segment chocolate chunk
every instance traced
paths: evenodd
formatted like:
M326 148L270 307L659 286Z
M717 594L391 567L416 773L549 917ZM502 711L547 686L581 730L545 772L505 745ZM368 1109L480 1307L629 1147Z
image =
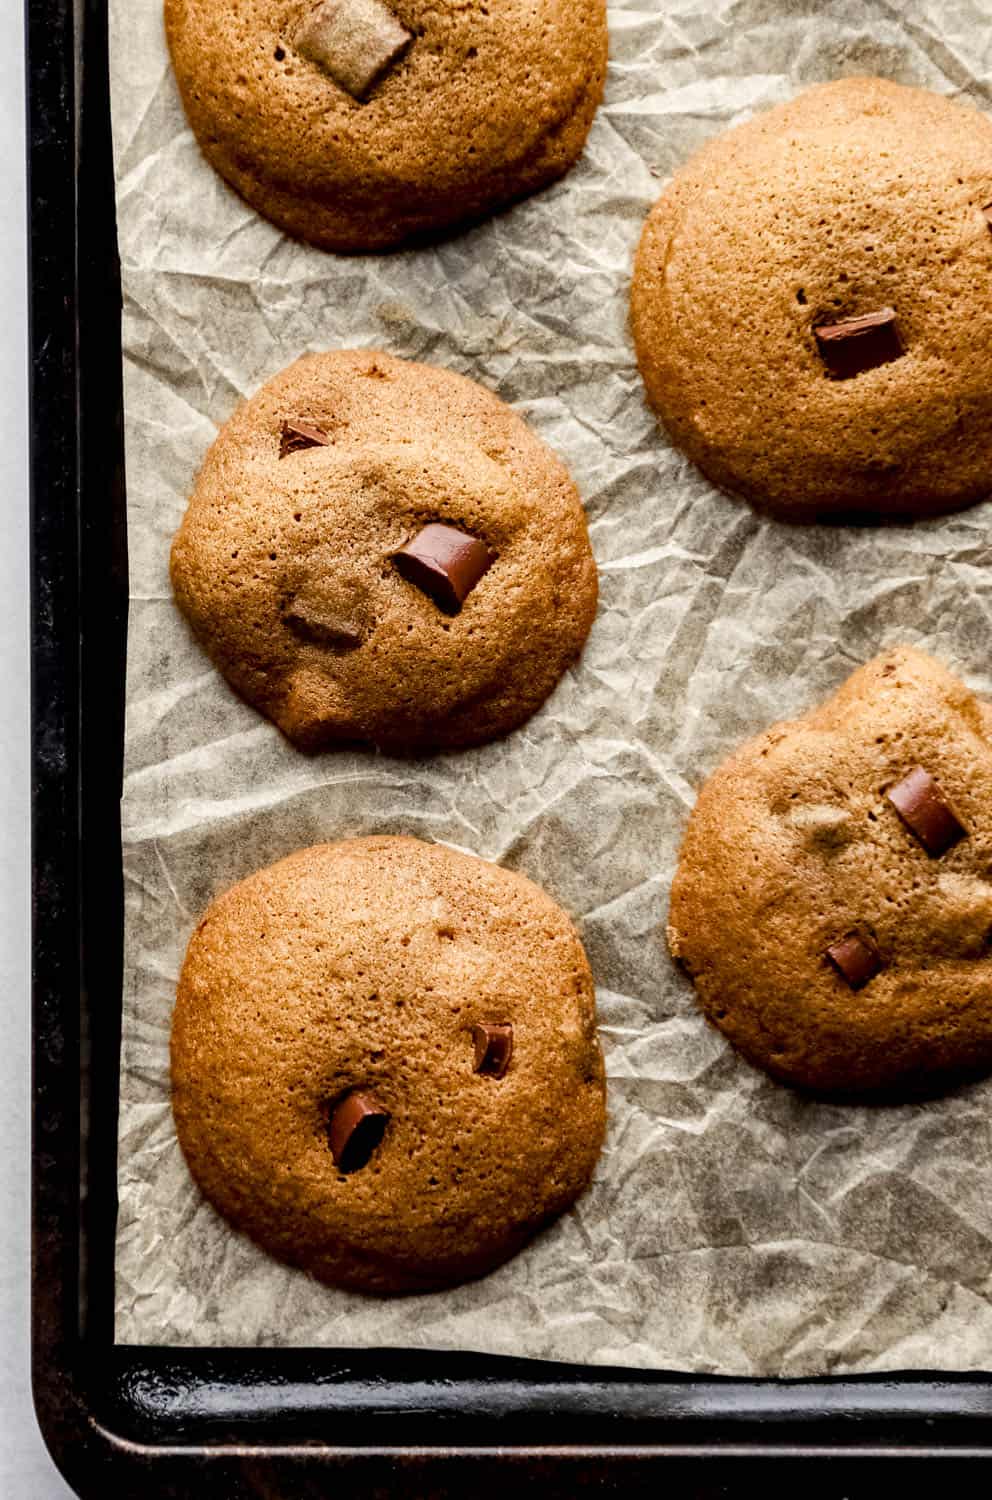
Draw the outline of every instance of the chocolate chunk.
M992 229L992 202L982 206L982 212L990 229Z
M350 1173L365 1166L382 1139L390 1116L370 1095L354 1090L339 1100L329 1118L328 1127L329 1143L335 1165L344 1174Z
M896 324L896 314L892 308L886 307L881 310L831 324L821 324L814 329L820 355L832 375L840 379L846 379L900 358L905 352Z
M295 37L295 45L300 54L321 68L356 100L362 100L382 74L401 56L412 40L412 36L380 0L322 0L301 26Z
M881 956L871 940L857 931L851 931L828 947L826 956L853 990L860 990L882 967Z
M504 1076L509 1066L513 1049L513 1027L508 1024L477 1023L473 1027L473 1037L475 1048L475 1072L499 1078Z
M931 856L940 856L967 833L934 779L925 769L916 766L898 784L888 790L887 796L902 819Z
M328 445L331 439L325 430L316 425L299 419L288 419L283 421L281 429L279 458L284 458L290 454L310 447Z
M394 556L395 565L402 576L432 598L443 611L454 614L458 612L467 596L496 559L484 543L452 527L437 522L426 526Z

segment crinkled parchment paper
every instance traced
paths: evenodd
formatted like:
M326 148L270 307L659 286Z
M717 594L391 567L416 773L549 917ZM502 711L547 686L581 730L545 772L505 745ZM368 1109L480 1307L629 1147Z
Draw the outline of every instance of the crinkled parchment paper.
M438 248L378 258L341 259L292 243L241 203L202 161L182 115L163 40L159 0L112 0L112 69L124 301L131 600L124 831L127 916L117 1270L117 1338L146 1343L380 1345L472 1349L566 1360L754 1375L992 1366L992 1081L925 1105L867 1109L807 1102L748 1067L702 1019L664 947L663 919L678 843L698 783L740 739L827 696L854 667L893 640L919 642L992 694L992 506L932 524L883 530L787 529L718 494L670 448L645 406L626 320L632 254L644 214L669 173L712 134L818 80L869 70L992 106L991 0L647 0L614 7L608 92L581 164L558 186ZM597 979L601 1033L608 1060L610 1131L594 1185L574 1211L509 1265L476 1285L424 1298L378 1302L327 1289L275 1263L225 1226L194 1188L176 1142L169 1108L168 1035L176 976L191 928L211 897L254 869L312 841L388 830L444 841L528 872L576 916ZM601 608L584 656L537 718L502 744L415 764L352 751L306 759L231 693L191 639L169 596L167 553L203 453L235 403L304 350L368 344L466 372L515 405L569 464L586 502L601 579Z

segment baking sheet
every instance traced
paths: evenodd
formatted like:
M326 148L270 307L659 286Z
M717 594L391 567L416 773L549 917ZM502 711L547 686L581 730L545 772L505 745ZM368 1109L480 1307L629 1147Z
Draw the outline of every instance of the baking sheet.
M871 71L991 105L992 5L989 1L645 0L612 8L608 89L583 161L560 185L444 246L380 258L341 259L292 243L241 203L204 164L186 127L167 61L158 0L113 0L111 61L123 290L131 601L125 794L126 964L120 1129L116 1331L119 1341L157 1344L411 1346L744 1375L805 1375L907 1368L992 1368L992 1081L922 1105L864 1108L805 1101L748 1067L702 1019L664 947L663 922L678 843L698 782L742 738L827 696L854 666L895 640L922 643L990 695L990 505L941 522L880 530L787 529L718 494L668 445L645 406L626 320L632 249L661 180L712 134L820 79ZM576 916L593 967L609 1076L610 1135L593 1186L574 1211L511 1263L480 1283L428 1297L381 1302L327 1289L277 1264L225 1226L192 1185L176 1141L168 1101L168 1032L177 974L192 925L212 897L248 872L312 841L387 830L446 842L529 873ZM512 402L569 464L586 502L601 579L600 611L584 656L541 713L504 743L414 764L350 750L306 759L232 694L192 641L170 598L167 552L204 450L237 401L303 351L345 345L376 346L464 371Z

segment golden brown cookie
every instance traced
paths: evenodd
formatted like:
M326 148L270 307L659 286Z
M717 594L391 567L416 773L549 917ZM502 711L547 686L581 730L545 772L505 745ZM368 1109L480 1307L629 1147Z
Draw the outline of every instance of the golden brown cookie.
M778 724L734 753L705 783L689 821L672 890L669 927L670 950L692 978L703 1011L751 1061L785 1082L829 1092L908 1091L992 1065L992 711L938 663L916 649L901 647L888 651L854 673L827 703L794 722Z
M504 402L462 376L369 350L305 356L269 382L225 423L204 463L171 556L174 591L197 636L231 684L302 748L320 749L342 741L365 741L400 754L475 745L506 733L534 713L581 650L595 614L597 582L582 506L566 469Z
M813 88L711 142L676 175L649 215L638 250L632 294L632 326L647 394L673 439L716 484L787 520L928 516L968 506L992 489L992 118L926 91L871 78L851 78Z
M410 838L373 837L307 848L245 879L212 904L191 939L179 984L172 1034L173 1104L178 1135L193 1175L216 1208L272 1254L331 1283L377 1293L432 1290L484 1274L512 1255L579 1196L593 1172L605 1131L605 1087L590 971L576 931L563 911L527 878L472 856Z
M166 30L182 99L197 140L209 161L250 204L288 233L327 249L346 251L386 249L472 221L543 187L564 174L580 155L603 90L607 50L605 0L471 0L433 4L423 0L274 0L165 0Z

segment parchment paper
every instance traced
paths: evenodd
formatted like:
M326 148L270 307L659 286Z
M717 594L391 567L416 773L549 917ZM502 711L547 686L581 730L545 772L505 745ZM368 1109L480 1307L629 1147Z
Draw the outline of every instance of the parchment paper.
M787 529L716 493L667 443L645 405L626 321L631 257L644 214L669 173L712 134L818 80L869 70L992 106L991 0L806 0L647 0L614 7L608 91L581 164L558 186L439 248L379 258L341 259L292 243L241 203L204 164L186 127L168 64L157 0L112 0L112 73L124 298L131 599L124 835L127 911L116 1336L130 1343L453 1347L584 1362L782 1376L919 1367L968 1370L992 1367L992 1081L914 1107L854 1108L807 1102L750 1068L702 1020L664 945L663 920L678 843L698 782L744 737L827 696L854 667L892 641L920 642L990 694L990 505L938 523L883 530ZM177 973L192 925L214 894L258 867L308 842L371 831L408 831L525 870L576 916L595 974L609 1077L609 1139L593 1186L574 1212L494 1276L451 1293L382 1303L330 1290L276 1263L227 1228L194 1188L175 1140L168 1099L168 1032ZM167 553L204 451L236 402L304 350L361 344L440 363L471 375L514 404L570 465L587 506L603 592L585 656L537 718L505 743L415 764L352 751L306 759L230 692L190 637L169 596Z

